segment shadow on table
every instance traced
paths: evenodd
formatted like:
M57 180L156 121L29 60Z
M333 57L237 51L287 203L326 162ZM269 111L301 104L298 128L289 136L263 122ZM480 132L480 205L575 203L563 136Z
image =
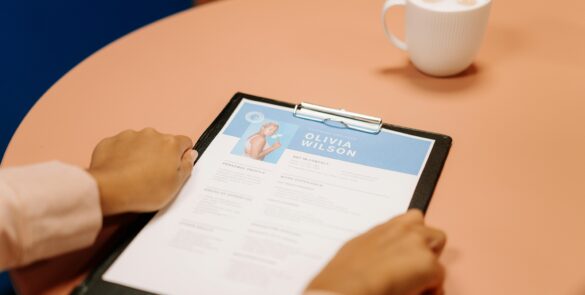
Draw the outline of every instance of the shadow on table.
M406 79L410 82L423 89L435 92L456 92L464 90L473 86L481 75L481 69L478 65L473 64L461 73L453 76L445 77L435 77L427 75L417 70L410 61L406 64L398 67L389 67L378 70L378 73L383 76L390 78L398 77Z
M446 271L446 279L444 289L445 287L446 294L451 295L462 295L460 290L457 286L455 280L449 279L449 270L453 265L457 263L461 256L461 252L457 249L447 246L443 251L441 256L441 260L445 267Z
M585 294L585 282L582 287L581 285L582 288L576 290L580 292L574 293L575 294Z

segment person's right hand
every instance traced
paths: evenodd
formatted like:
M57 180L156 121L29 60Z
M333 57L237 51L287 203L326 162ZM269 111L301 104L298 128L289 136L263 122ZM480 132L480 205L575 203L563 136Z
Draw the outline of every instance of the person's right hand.
M346 295L404 295L443 294L444 269L438 259L446 241L446 235L441 231L425 226L422 213L418 210L411 210L406 213L374 228L362 235L355 238L342 247L336 255L322 271L313 280L306 289L328 291Z
M93 153L90 167L88 171L96 180L98 184L103 216L126 212L145 212L158 210L170 202L190 174L197 154L192 148L192 140L188 137L162 134L151 128L147 128L139 132L128 130L117 135L103 140L97 145Z
M282 144L281 144L279 140L278 140L274 142L271 147L274 151L275 150L281 147Z

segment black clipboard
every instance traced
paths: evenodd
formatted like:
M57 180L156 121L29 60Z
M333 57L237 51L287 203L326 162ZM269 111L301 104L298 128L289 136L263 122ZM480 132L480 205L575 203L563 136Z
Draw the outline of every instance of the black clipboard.
M445 135L398 126L380 122L372 122L380 128L396 131L402 133L430 139L435 141L419 180L408 208L416 208L426 212L452 143L451 137ZM101 277L139 232L154 215L154 213L140 215L133 224L119 232L113 243L112 250L103 261L72 293L80 295L95 294L119 294L130 295L155 294L102 280ZM296 110L302 105L296 105L289 103L242 93L236 93L220 113L200 137L194 147L201 156L215 137L222 129L243 99L260 102L290 108ZM332 110L350 114L350 116L359 115L341 110ZM374 118L369 116L363 116L368 120Z

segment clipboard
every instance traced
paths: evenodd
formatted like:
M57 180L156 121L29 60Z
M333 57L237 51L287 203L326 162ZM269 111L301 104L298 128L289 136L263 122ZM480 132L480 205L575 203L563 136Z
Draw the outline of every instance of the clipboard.
M435 140L421 174L408 208L416 208L426 212L445 162L452 144L452 138L446 135L403 127L382 122L380 118L356 113L340 109L334 109L304 102L296 105L290 103L243 93L236 93L216 118L200 137L193 148L198 151L200 157L226 124L243 99L289 108L295 117L322 123L333 128L345 128L376 135L384 129L410 135ZM102 280L102 276L151 218L156 213L140 214L135 222L120 231L114 240L110 253L86 279L85 281L75 288L72 294L155 294Z

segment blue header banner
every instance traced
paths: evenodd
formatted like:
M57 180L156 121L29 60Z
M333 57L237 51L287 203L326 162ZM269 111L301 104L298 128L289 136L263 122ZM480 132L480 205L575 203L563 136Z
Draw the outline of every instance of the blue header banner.
M328 126L321 123L294 117L292 111L262 103L252 103L244 101L230 123L225 130L223 134L241 138L232 153L243 155L247 153L251 142L260 140L264 149L272 152L261 159L267 162L276 163L285 149L293 150L363 165L414 175L418 175L432 146L432 140L414 137L409 135L391 132L381 132L377 134L371 134L349 129L341 129ZM275 144L278 140L278 148L270 148Z

